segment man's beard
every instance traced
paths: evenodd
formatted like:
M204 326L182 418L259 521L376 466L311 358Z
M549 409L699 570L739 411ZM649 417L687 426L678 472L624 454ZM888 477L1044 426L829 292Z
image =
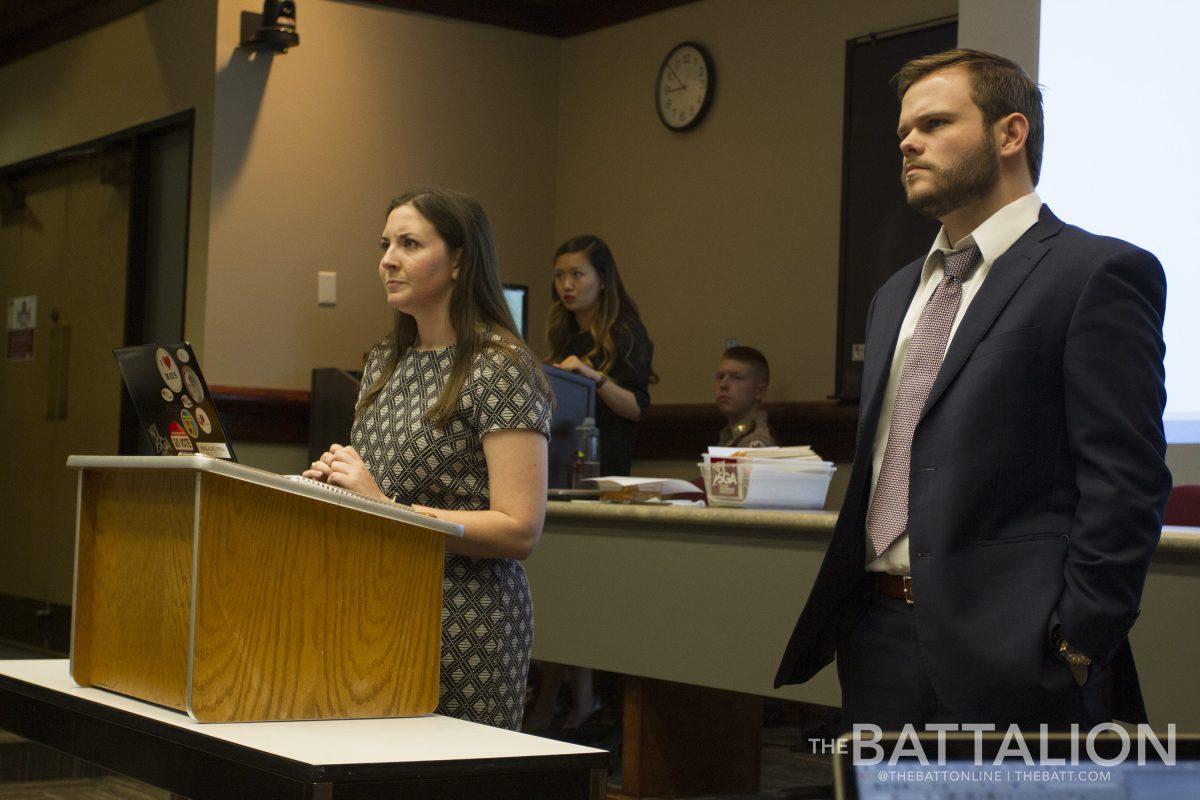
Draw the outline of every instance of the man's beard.
M995 144L985 131L978 148L954 164L944 169L928 168L933 185L914 197L904 179L902 165L902 181L909 206L928 218L939 219L988 194L999 180L999 167Z

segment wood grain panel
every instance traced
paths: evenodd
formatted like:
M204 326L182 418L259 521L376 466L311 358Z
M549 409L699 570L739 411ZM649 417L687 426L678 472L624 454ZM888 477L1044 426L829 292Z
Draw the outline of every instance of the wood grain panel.
M242 442L293 443L307 444L310 404L309 391L214 385L209 387L228 437L236 444Z
M437 704L444 541L441 534L313 500L214 475L204 475L201 486L202 507L197 574L191 713L201 721L276 720L417 715L431 712Z
M195 483L194 474L85 470L82 479L74 636L72 647L72 677L82 685L93 685L182 710L186 691L189 604Z
M786 445L810 444L822 458L837 462L847 462L853 460L858 412L858 404L847 404L831 401L765 403L771 427L779 444ZM695 459L718 440L718 435L725 422L713 404L652 404L638 425L637 451L636 458L648 460L661 459Z
M232 441L307 444L310 407L309 393L301 390L282 390L212 385L211 390ZM790 401L765 404L777 441L784 445L809 444L824 458L843 463L853 460L858 412L858 404L835 401ZM725 421L712 403L690 404L652 404L639 423L636 458L640 460L676 460L697 458L710 444L715 444Z
M636 797L682 797L758 792L761 766L762 697L629 675L624 680L622 793Z

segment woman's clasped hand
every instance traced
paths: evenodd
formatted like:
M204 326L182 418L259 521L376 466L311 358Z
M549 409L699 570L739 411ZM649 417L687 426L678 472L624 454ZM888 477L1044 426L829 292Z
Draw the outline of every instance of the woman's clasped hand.
M309 469L301 473L304 477L324 482L380 500L391 501L389 497L381 491L374 478L358 453L353 447L334 443L317 461L312 462Z

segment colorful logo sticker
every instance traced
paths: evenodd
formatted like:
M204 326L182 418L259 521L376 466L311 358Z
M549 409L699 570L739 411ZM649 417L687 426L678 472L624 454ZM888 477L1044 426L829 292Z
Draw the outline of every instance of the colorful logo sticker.
M209 434L212 432L212 426L210 418L202 408L197 407L195 413L195 418L201 429L204 433Z
M219 442L215 443L197 442L196 445L200 453L211 457L228 459L232 457L227 445Z
M184 428L187 432L188 436L192 438L197 438L199 434L196 422L191 413L187 410L182 410L180 418Z
M164 400L169 403L173 401L175 396L173 392L165 387L161 390L161 394Z
M168 352L163 348L158 348L156 352L156 364L162 378L168 388L177 393L182 391L183 383L177 366L174 360Z
M203 386L197 374L189 367L183 367L183 379L186 384L188 393L196 403L203 403L205 396Z
M184 408L191 409L194 405L190 398L186 394L179 397Z
M184 348L178 348L176 352L176 358L180 363L185 364L190 361L190 357L187 350Z
M184 430L179 423L171 422L169 426L169 438L176 451L181 453L185 452L190 453L194 450L191 439L186 434Z

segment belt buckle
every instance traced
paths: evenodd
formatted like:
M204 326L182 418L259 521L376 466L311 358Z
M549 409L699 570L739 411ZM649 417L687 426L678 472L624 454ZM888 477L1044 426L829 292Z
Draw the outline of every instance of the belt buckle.
M914 601L912 591L912 580L911 575L905 575L901 577L902 583L904 599L905 603L910 606L914 605Z

